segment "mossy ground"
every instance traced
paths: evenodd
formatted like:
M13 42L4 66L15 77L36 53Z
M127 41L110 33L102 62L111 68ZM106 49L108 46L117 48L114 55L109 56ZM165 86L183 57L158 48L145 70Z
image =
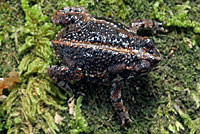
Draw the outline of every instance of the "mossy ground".
M4 94L9 96L1 102L0 125L0 133L64 133L76 132L85 133L138 133L136 134L145 133L187 133L196 134L200 133L200 32L200 2L193 1L187 2L179 0L164 2L161 0L153 2L145 0L141 1L121 0L105 0L101 1L85 0L66 0L55 1L51 0L46 1L40 0L24 0L18 1L13 0L0 2L0 76L3 77L15 67L20 73L21 82L16 85L10 91L4 90ZM86 120L82 122L74 123L72 116L68 114L67 100L69 99L70 95L56 86L46 74L46 68L52 64L58 64L49 43L61 27L53 26L50 20L56 10L61 9L66 6L83 6L94 15L108 17L126 24L137 19L150 18L161 21L167 21L167 27L170 31L166 34L154 35L150 33L149 36L153 38L162 56L162 61L155 71L151 72L147 75L138 77L128 80L122 92L122 96L125 104L134 123L123 128L120 125L121 123L109 102L110 87L103 85L99 85L83 80L75 85L76 89L85 93L82 103L81 112L81 118ZM53 119L56 112L65 117L61 126L56 124Z

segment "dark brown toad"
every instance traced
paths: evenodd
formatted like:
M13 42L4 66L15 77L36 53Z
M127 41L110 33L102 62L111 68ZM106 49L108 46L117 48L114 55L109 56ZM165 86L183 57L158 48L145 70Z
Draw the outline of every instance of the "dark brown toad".
M147 37L142 37L137 35L137 30L142 28L145 29L165 31L162 25L164 24L149 20L140 20L131 24L129 28L120 23L117 23L111 20L100 17L95 17L89 14L84 9L71 7L65 7L64 9L57 12L52 19L56 25L62 25L64 28L57 34L56 39L52 41L52 45L62 66L52 66L48 68L48 74L59 86L68 90L73 91L71 87L70 81L90 78L95 79L99 79L103 82L113 83L111 90L111 102L120 117L122 121L122 125L124 125L126 121L132 122L124 105L121 96L121 89L123 86L124 82L128 77L143 74L149 71L159 63L161 59L160 55L154 44L153 40Z

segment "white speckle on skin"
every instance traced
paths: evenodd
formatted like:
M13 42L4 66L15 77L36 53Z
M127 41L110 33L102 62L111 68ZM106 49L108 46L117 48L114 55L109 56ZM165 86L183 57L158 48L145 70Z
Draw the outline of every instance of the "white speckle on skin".
M146 43L149 43L150 41L149 37L147 40L146 38Z
M88 53L89 52L87 52L83 54L83 56L88 57L93 57L93 55Z
M120 36L123 38L127 38L129 36L125 35L127 34L119 33L119 37Z

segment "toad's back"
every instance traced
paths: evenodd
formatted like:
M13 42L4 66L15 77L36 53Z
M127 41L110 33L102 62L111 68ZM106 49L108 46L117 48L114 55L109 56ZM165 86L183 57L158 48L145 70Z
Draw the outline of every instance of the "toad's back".
M137 36L129 29L125 26L123 24L114 22L108 19L100 18L96 18L88 14L83 12L82 10L78 11L74 9L75 10L67 10L64 12L62 10L55 15L53 19L55 24L61 24L67 26L59 32L55 40L52 42L55 49L58 57L63 64L69 66L77 67L82 70L84 75L93 77L96 76L103 76L107 73L121 73L125 70L131 71L131 73L136 72L140 73L140 72L145 70L149 70L150 66L159 62L160 56L156 49L152 40L145 37ZM58 18L63 21L57 21Z

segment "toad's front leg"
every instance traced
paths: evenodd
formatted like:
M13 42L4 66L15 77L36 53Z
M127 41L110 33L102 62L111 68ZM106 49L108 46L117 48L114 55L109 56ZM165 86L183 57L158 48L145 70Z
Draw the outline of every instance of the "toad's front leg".
M114 82L113 86L112 84L111 95L111 100L112 104L120 117L120 118L122 122L122 126L124 126L126 121L132 123L132 121L129 116L128 112L123 104L123 101L121 97L121 88L123 87L124 83L124 82L125 81L122 80Z
M167 22L162 23L149 19L141 19L143 20L138 20L134 22L130 23L130 28L131 32L135 33L136 35L139 29L140 30L152 30L154 34L158 31L165 33L169 31L163 27L166 23Z

